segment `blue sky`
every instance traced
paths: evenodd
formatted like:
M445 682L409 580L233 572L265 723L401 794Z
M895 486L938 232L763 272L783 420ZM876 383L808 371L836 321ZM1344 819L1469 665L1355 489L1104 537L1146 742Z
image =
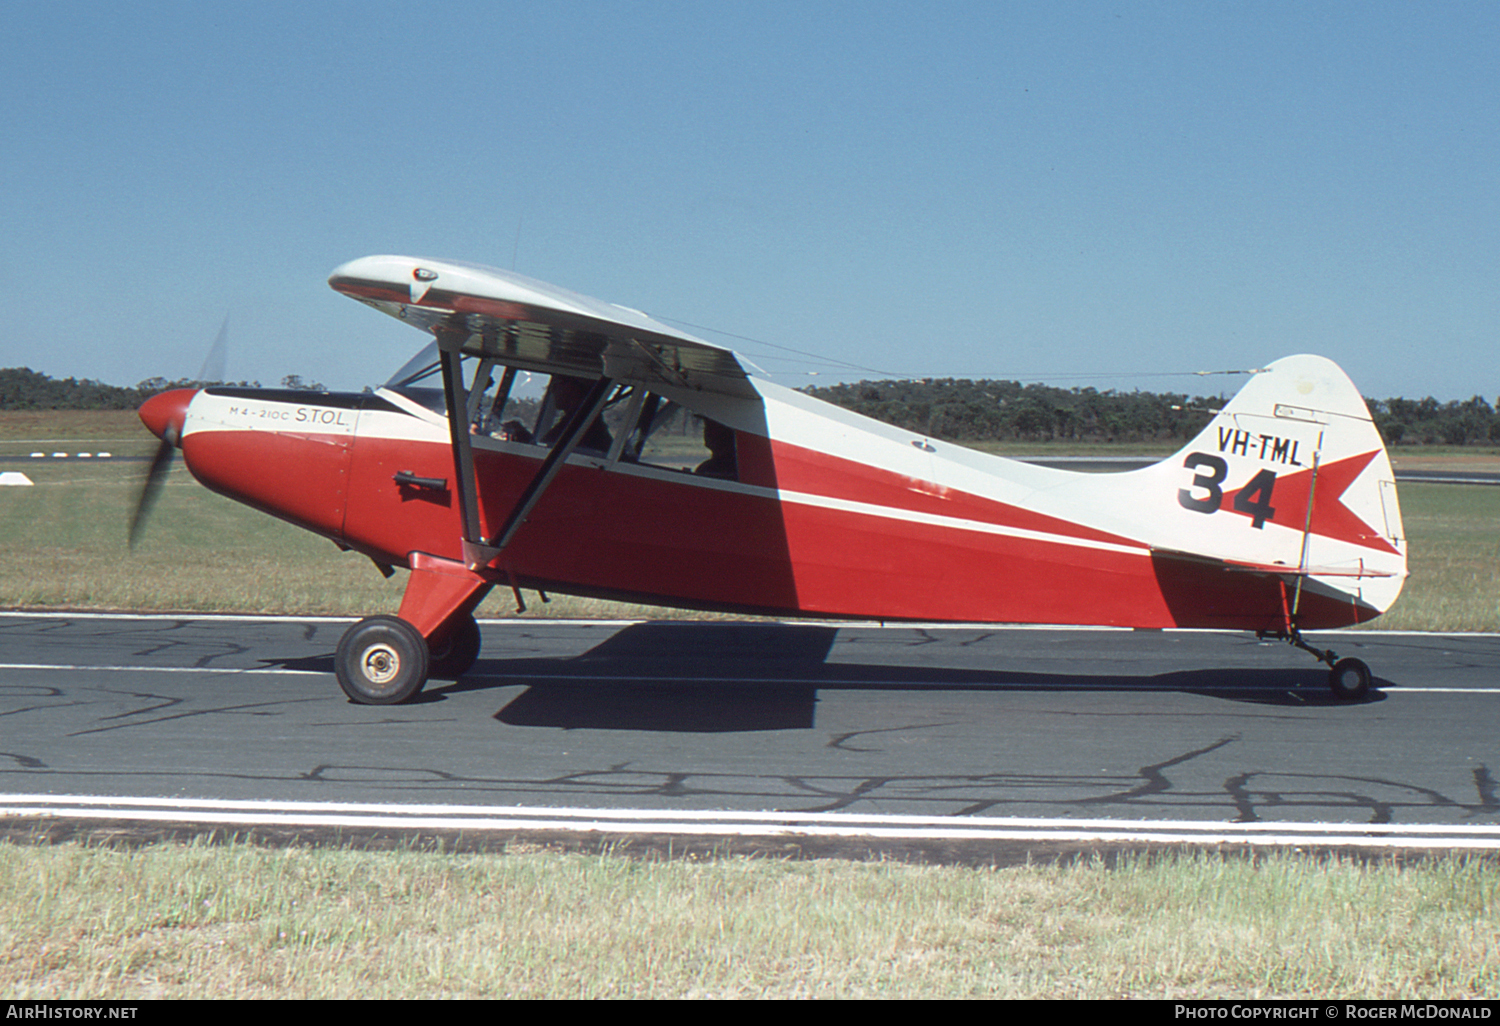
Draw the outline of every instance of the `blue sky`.
M1069 386L1216 393L1243 379L1182 377L1191 371L1254 367L1295 351L1335 358L1368 396L1500 395L1500 4L1459 2L962 3L555 0L547 3L364 3L8 4L0 51L0 261L12 301L0 338L0 364L119 383L193 375L227 314L230 377L272 384L293 373L340 388L380 382L423 341L416 333L328 290L328 271L358 255L400 253L494 264L638 309L741 350L786 385L889 376L1007 377Z

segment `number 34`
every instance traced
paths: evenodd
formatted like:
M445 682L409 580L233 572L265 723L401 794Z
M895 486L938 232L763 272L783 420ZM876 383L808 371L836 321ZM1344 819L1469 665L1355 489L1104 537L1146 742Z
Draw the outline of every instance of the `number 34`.
M1193 479L1191 488L1180 489L1178 493L1179 504L1186 509L1207 514L1214 513L1221 508L1223 500L1223 485L1228 472L1227 462L1220 456L1195 451L1182 464L1185 468L1199 471ZM1262 529L1268 520L1274 520L1276 510L1270 504L1276 478L1274 472L1264 468L1233 496L1232 509L1251 517L1253 528Z

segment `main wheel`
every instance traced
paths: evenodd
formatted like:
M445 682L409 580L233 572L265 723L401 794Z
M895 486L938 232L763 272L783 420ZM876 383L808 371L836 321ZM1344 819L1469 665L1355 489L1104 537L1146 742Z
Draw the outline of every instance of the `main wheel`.
M425 639L413 626L397 617L381 615L362 619L341 637L336 656L336 675L340 685L352 701L362 704L395 704L406 700L421 690L428 677L429 653Z
M468 671L477 659L482 645L481 631L471 615L463 618L453 629L445 645L430 650L429 676L442 679L456 679Z
M1371 680L1371 674L1367 664L1356 658L1344 658L1335 663L1329 674L1330 687L1336 696L1342 699L1351 700L1363 698L1367 694Z

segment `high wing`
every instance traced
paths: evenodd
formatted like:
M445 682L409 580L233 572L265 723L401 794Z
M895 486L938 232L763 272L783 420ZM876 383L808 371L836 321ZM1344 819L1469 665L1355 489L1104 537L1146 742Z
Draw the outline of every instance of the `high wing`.
M735 353L657 322L640 311L601 301L507 271L473 264L380 254L355 260L336 268L328 280L331 288L430 333L466 354L531 371L593 379L604 378L647 386L671 386L743 398L758 397Z

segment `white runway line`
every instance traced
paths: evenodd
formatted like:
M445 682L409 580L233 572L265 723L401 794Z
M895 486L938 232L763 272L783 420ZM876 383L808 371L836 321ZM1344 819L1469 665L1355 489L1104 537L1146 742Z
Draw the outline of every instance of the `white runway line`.
M142 620L227 622L354 623L360 618L352 616L281 615L185 613L137 613L62 611L4 611L0 618L138 621ZM1093 631L1130 633L1134 628L1109 626L895 621L859 621L804 619L786 619L773 621L752 621L759 624L893 630L960 630L1067 632ZM500 617L478 619L481 625L624 627L647 623L676 624L722 624L736 621L653 619L626 619L612 620ZM1356 641L1362 638L1399 637L1499 638L1498 632L1428 631L1361 629L1354 630L1314 631L1305 636L1326 636ZM1245 639L1249 632L1193 628L1167 628L1147 633L1220 635Z
M466 673L462 679L555 684L580 683L639 683L644 680L657 684L758 684L881 689L895 686L966 687L984 686L1007 691L1045 690L1050 691L1128 690L1133 691L1275 691L1300 690L1283 686L1217 685L1168 685L1104 683L1084 684L1029 683L1014 681L991 685L931 679L902 680L893 678L869 679L831 677L809 678L722 676L597 675L599 674L551 673ZM295 675L329 676L331 672L274 667L188 667L21 663L0 663L0 670L128 673ZM1453 687L1399 686L1378 690L1387 695L1442 693L1475 694L1500 694L1500 687L1457 688Z
M66 664L13 663L0 663L0 670L60 671L75 672L106 672L228 674L279 674L328 676L321 671L291 669L276 667L236 668L228 667L192 667L146 666Z
M1261 847L1358 847L1391 850L1409 849L1500 850L1500 825L1179 822L1159 820L1058 819L1011 817L938 817L926 816L622 809L494 807L449 805L226 800L21 794L0 796L0 818L58 817L126 822L183 822L208 825L402 829L483 832L579 832L621 836L661 834L732 837L838 837L900 840L1161 843L1204 845L1237 844Z

